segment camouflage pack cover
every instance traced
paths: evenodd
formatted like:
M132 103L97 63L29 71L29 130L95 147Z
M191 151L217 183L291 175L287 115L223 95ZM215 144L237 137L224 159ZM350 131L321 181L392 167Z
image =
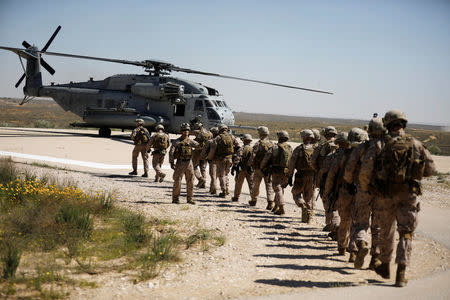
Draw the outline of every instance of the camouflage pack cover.
M337 135L338 133L334 126L328 126L324 128L323 127L322 134L325 136L329 134L332 134Z
M265 126L260 126L257 128L258 134L265 135L269 135L269 129Z
M338 134L337 135L335 141L335 143L342 142L348 142L348 132L343 131Z
M369 121L368 128L368 133L371 134L382 134L386 132L386 128L385 128L383 123L383 119L379 117L375 117L377 118L373 118Z
M308 129L305 129L300 132L300 134L302 139L305 140L307 138L315 138L314 132L313 131Z
M399 120L406 122L408 121L406 118L405 114L399 110L394 109L394 110L387 111L383 119L383 122L386 127L393 122Z

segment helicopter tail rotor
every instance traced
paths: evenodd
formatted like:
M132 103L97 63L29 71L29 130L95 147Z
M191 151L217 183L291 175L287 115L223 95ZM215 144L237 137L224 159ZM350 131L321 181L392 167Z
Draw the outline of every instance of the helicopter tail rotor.
M45 45L40 52L44 54L49 47L60 30L62 26L58 26L57 28ZM42 57L40 57L39 61L42 67L46 69L51 75L54 75L55 71ZM23 41L22 44L26 49L32 51L34 50L32 46L27 41ZM25 78L27 75L25 71L24 73L20 78L15 85L17 89L21 83Z

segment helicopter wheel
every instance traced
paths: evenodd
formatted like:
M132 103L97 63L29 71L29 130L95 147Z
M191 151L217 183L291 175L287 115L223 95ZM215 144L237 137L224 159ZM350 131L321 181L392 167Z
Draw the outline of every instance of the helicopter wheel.
M101 127L103 128L99 128L99 136L102 137L110 137L111 135L111 129L106 127Z

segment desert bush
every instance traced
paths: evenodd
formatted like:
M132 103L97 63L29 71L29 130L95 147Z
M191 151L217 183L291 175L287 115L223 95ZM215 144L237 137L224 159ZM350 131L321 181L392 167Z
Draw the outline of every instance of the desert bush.
M125 235L126 242L136 244L140 244L144 242L148 239L149 235L145 230L145 220L144 215L131 213L127 213L122 216L122 223Z
M14 279L15 275L17 269L21 258L21 251L19 247L18 243L13 240L2 241L3 246L0 249L2 253L0 257L2 265L2 277L5 279Z
M5 184L10 182L18 178L19 174L18 170L14 167L13 163L10 157L6 158L1 158L0 161L0 184Z
M442 150L436 145L432 145L428 147L428 151L429 150L431 154L437 155L441 155L442 154Z
M33 122L35 123L33 124L35 128L55 128L55 125L47 120L39 119Z
M186 240L186 248L188 249L197 243L200 243L203 251L204 250L205 251L209 249L209 243L212 243L217 246L221 246L225 244L225 237L221 235L217 235L213 230L202 229L198 229L195 233L189 236Z

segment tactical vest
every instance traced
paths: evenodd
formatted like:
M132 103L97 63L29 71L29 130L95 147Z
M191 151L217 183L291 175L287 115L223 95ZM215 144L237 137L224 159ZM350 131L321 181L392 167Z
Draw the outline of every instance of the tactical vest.
M307 147L303 144L301 145L300 146L300 152L298 158L297 156L296 165L296 169L300 171L313 171L314 169L312 165L311 157L314 151L314 147Z
M385 146L377 157L376 162L377 178L382 181L387 182L400 184L402 183L406 183L412 180L422 180L425 165L423 161L418 160L414 160L414 139L409 135L394 137L387 135L385 141Z
M367 150L370 144L369 141L365 141L361 144L363 148L357 163L354 170L354 181L358 182L359 184L359 175L361 168L362 161L360 160L364 157ZM358 149L356 148L355 147L353 151L355 151Z
M149 140L147 133L145 132L145 128L141 127L137 129L136 135L134 139L134 143L137 145L146 144L150 141Z
M243 166L247 166L250 158L252 154L252 147L249 145L245 145L247 146L244 146L243 152L241 160Z
M263 140L259 141L260 144L253 160L253 168L255 169L259 169L260 167L260 165L264 157L267 152L272 146L271 142L268 140Z
M153 139L153 148L156 150L163 150L167 149L169 141L168 140L167 136L163 133L156 133Z
M202 148L205 146L206 142L212 138L212 133L208 131L204 130L201 130L198 134L195 140L199 143Z
M179 142L176 147L175 151L174 156L176 159L186 160L191 159L192 155L192 147L189 139L187 139L187 140Z
M222 158L233 154L234 152L234 147L233 138L231 134L223 133L224 134L220 134L218 139L217 142L216 156L220 158Z
M322 168L322 165L325 158L328 154L335 150L335 147L334 142L325 141L325 142L320 145L317 151L319 151L319 155L317 159L317 166L319 170Z
M291 156L290 146L286 143L280 143L277 148L275 152L273 153L272 162L272 167L279 168L283 168L283 169L288 167L289 160Z

